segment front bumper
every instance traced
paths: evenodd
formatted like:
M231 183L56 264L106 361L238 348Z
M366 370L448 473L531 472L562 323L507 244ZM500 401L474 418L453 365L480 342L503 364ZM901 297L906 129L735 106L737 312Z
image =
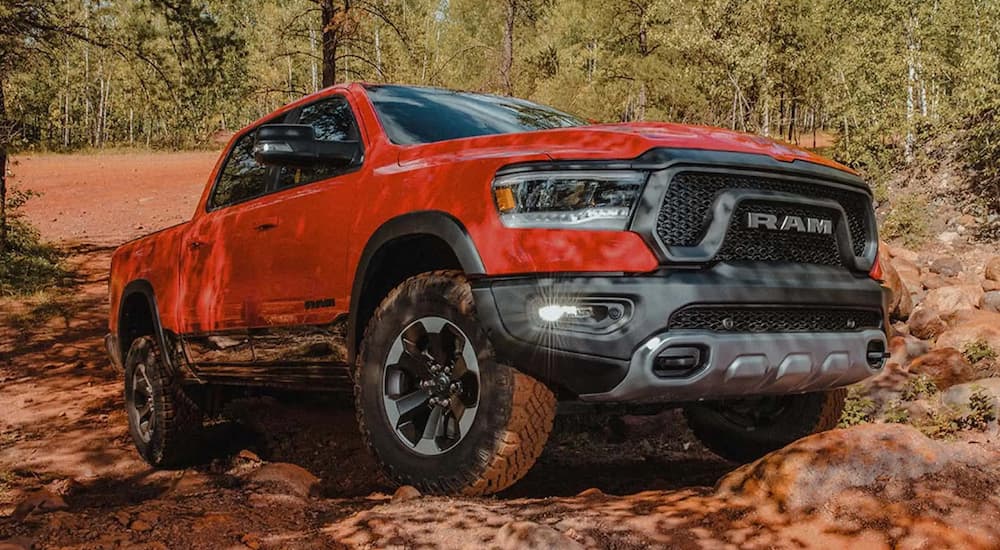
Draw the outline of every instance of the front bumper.
M675 311L691 305L722 305L735 309L768 306L808 307L811 311L849 308L878 311L884 320L886 293L877 282L841 269L795 264L779 270L772 266L719 264L709 269L666 271L651 275L528 277L478 280L473 289L479 315L487 330L499 360L542 380L566 394L588 401L633 403L650 402L673 402L827 390L857 382L880 371L887 338L880 327L810 332L734 332L707 330L670 330L669 320ZM541 323L535 315L539 301L562 302L594 299L616 300L629 304L630 316L607 331L588 331ZM667 349L694 348L701 350L698 366L680 376L664 376L654 368L658 357Z

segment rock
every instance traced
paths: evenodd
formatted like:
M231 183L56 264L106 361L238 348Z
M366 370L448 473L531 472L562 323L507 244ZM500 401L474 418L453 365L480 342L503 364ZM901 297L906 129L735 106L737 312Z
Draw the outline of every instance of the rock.
M909 291L890 260L880 258L884 276L884 284L891 290L891 298L888 308L893 319L905 320L909 316L912 311L912 303Z
M984 280L982 283L983 290L987 292L993 291L1000 290L1000 281Z
M153 529L152 525L145 521L137 519L131 523L129 528L133 531L138 532L147 532Z
M969 214L963 214L957 218L956 223L966 228L970 228L975 226L977 222L975 217Z
M257 533L247 533L241 537L240 542L252 550L258 550L262 545L261 535Z
M153 511L142 511L137 514L137 520L145 522L150 525L156 525L160 518L160 513Z
M917 424L930 421L937 410L935 406L926 398L922 398L913 401L903 402L902 405L903 409L907 411L908 417L907 423L912 424Z
M952 328L941 334L935 343L935 348L951 347L957 349L963 349L970 343L982 340L993 349L1000 351L1000 313L984 311L968 312L957 317L957 321L952 324Z
M985 279L993 281L1000 282L1000 256L995 256L987 261L985 267Z
M875 486L889 478L905 483L942 470L953 465L980 464L988 460L981 451L964 447L954 448L926 437L913 427L895 424L866 424L847 429L829 431L806 437L726 475L718 482L716 494L721 497L746 501L756 507L769 503L794 512L814 509L823 505L836 495L853 487Z
M236 456L237 459L240 460L253 463L261 463L262 459L255 453L246 449L242 449Z
M116 520L120 524L124 527L126 527L130 524L131 520L131 515L127 511L119 510L115 512L114 511L113 516Z
M937 240L942 243L948 245L954 244L960 237L959 233L951 231L947 231L942 233L938 236Z
M890 356L886 363L894 363L904 370L914 358L918 357L928 352L931 349L928 343L915 336L893 336L889 341L888 348Z
M582 498L601 498L606 496L604 492L597 488L592 487L584 490L577 494L577 497Z
M970 309L976 309L981 306L984 293L980 287L971 285L956 285L931 290L921 303L921 307L925 307L935 310L942 318L946 320L961 310Z
M970 397L977 391L982 393L988 397L992 405L994 413L994 418L1000 417L1000 378L986 378L953 386L941 394L941 399L942 403L955 407L964 412L969 410Z
M249 476L250 481L260 484L280 486L293 495L303 497L312 497L319 496L320 490L320 480L310 472L295 464L283 463L269 463L254 471Z
M921 270L914 262L901 258L893 258L890 263L899 275L902 281L911 293L915 293L922 290L922 286L920 282Z
M920 283L922 287L928 290L933 290L952 285L952 282L940 275L928 272L923 272L920 278Z
M973 369L961 352L953 348L935 349L913 361L910 365L910 372L916 374L923 374L932 380L939 389L943 390L954 385L969 381L973 373Z
M908 326L911 335L924 340L932 339L947 330L947 325L936 310L926 306L926 304L921 304L915 308L908 320Z
M899 245L889 245L886 243L880 243L880 249L886 250L890 258L894 260L903 260L915 265L919 260L919 254L904 247Z
M995 291L990 291L985 294L983 300L983 309L992 312L1000 312L1000 290L993 290Z
M29 495L20 502L16 507L11 517L17 521L22 521L33 513L46 513L59 510L65 510L69 508L62 496L53 493L47 489L41 489Z
M516 521L508 523L501 527L494 541L498 548L511 550L530 549L568 549L584 549L582 545L553 528L548 526L529 521Z
M403 485L396 490L391 498L391 502L403 502L419 498L421 495L420 491L411 485Z
M959 275L963 270L963 266L960 260L954 257L948 256L944 256L935 259L929 264L929 269L932 273L936 273L946 277L954 277Z
M0 550L31 550L34 548L34 544L32 540L24 537L15 537L5 540L0 540Z

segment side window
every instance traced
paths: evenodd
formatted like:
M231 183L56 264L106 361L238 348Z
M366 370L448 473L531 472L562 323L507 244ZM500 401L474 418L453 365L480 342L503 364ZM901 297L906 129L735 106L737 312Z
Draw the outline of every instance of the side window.
M359 141L359 134L354 117L346 98L338 95L328 99L302 107L297 123L311 125L318 141ZM277 185L279 189L297 185L305 184L335 176L350 167L329 165L303 168L282 167L279 172Z
M265 194L267 183L268 168L255 160L254 153L255 132L251 131L236 142L227 159L217 183L209 200L209 208L213 209L244 201Z

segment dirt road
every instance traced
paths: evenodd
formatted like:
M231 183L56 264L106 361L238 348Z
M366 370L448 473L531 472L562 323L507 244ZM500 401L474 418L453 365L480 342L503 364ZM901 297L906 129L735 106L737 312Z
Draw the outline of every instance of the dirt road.
M850 546L872 548L1000 547L1000 472L996 464L998 434L983 434L977 440L940 444L895 427L876 426L828 434L750 468L738 469L708 453L691 438L678 414L626 419L625 427L577 426L557 432L530 476L504 494L492 499L394 498L360 444L349 399L326 396L295 396L291 399L251 396L228 407L225 420L211 426L202 466L182 471L153 472L131 449L121 399L121 381L104 357L101 342L106 323L106 272L112 245L188 218L216 156L208 153L130 154L23 157L15 168L15 184L43 192L25 211L46 237L70 247L81 278L63 313L38 326L21 321L38 300L0 301L0 547L80 548L137 548L522 547L530 542L544 547L673 548L782 548Z

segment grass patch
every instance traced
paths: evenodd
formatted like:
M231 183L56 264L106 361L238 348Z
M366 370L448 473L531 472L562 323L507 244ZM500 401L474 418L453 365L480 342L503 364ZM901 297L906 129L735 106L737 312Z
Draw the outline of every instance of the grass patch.
M926 240L930 230L927 220L928 201L922 196L905 194L894 198L891 207L882 224L881 233L883 237L891 239L899 239L908 247L918 246Z

